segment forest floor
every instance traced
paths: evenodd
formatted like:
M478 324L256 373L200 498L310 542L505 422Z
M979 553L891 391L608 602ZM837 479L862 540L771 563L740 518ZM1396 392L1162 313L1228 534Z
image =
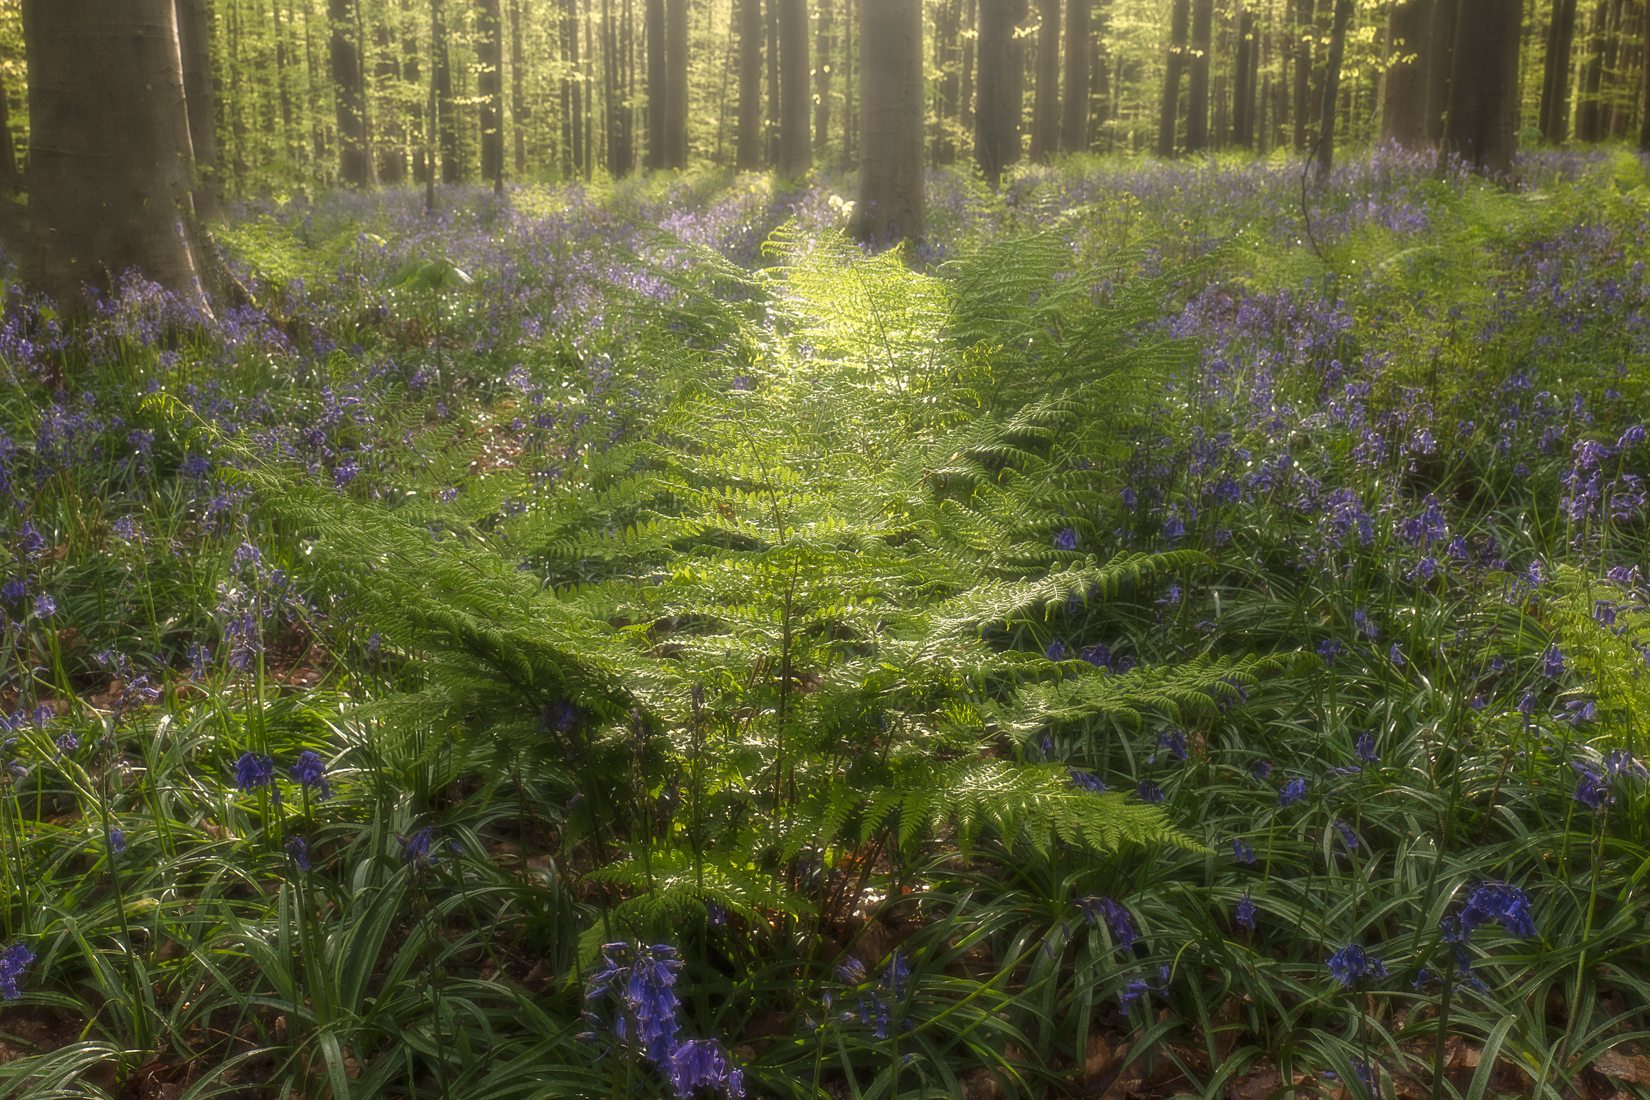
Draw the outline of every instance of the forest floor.
M1502 190L1388 151L1349 162L1304 197L1294 164L1077 162L1022 173L995 195L960 171L932 177L929 242L905 256L867 257L840 236L849 209L831 180L781 195L767 178L700 176L606 187L444 193L435 217L409 192L246 203L220 232L254 302L194 316L139 281L73 325L10 285L0 327L0 945L0 1097L1077 1096L1650 1097L1650 794L1641 739L1649 735L1650 167L1622 150L1526 155L1519 187Z

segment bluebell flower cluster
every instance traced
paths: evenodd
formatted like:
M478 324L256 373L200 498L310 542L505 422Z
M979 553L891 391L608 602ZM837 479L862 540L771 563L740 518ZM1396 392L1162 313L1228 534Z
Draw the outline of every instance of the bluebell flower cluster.
M24 945L19 943L11 945L0 951L0 999L15 1000L21 998L20 979L27 966L34 961L34 954Z
M1380 959L1370 954L1360 945L1354 942L1342 947L1330 956L1326 965L1332 977L1344 987L1350 989L1363 982L1381 980L1387 976L1387 969Z
M743 1070L736 1066L722 1044L714 1040L683 1039L676 985L682 965L676 949L667 943L648 946L612 942L602 947L602 964L585 989L585 1013L591 1039L606 1033L618 1048L636 1053L665 1077L675 1096L684 1100L708 1089L735 1098L744 1096Z

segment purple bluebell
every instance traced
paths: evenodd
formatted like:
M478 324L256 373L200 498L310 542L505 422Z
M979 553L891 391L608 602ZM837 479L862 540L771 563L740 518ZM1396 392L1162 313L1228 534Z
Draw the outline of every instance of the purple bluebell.
M1304 798L1307 792L1307 780L1303 777L1296 777L1287 781L1279 791L1278 800L1280 807L1287 807Z
M1074 529L1070 527L1064 527L1055 535L1054 545L1057 550L1071 552L1077 550L1078 536Z
M1584 763L1572 763L1572 768L1576 771L1578 777L1573 796L1576 801L1594 811L1601 811L1614 802L1614 795L1607 777L1591 765Z
M1357 851L1360 846L1359 837L1352 827L1343 821L1337 819L1332 823L1347 851Z
M1092 924L1104 919L1114 944L1120 951L1129 952L1140 939L1130 912L1127 908L1109 897L1100 896L1083 899L1077 903L1085 918Z
M318 788L318 799L327 800L331 794L324 758L312 750L303 750L300 754L297 762L290 770L291 778L305 788Z
M107 840L110 851L117 855L125 853L127 845L126 836L123 830L117 827L108 829Z
M1066 648L1065 643L1061 640L1055 638L1047 647L1045 651L1045 655L1048 660L1054 662L1058 662L1064 660L1066 656Z
M1373 733L1367 731L1359 734L1355 741L1354 752L1357 758L1361 761L1372 764L1379 761L1379 755L1377 750Z
M1249 891L1245 891L1234 909L1234 924L1253 932L1257 925L1257 912Z
M1149 779L1141 779L1137 785L1136 795L1143 803L1154 804L1163 802L1167 796L1160 785Z
M1253 865L1258 861L1254 847L1241 839L1234 839L1232 846L1234 860L1239 864L1247 866Z
M7 1000L18 1000L21 996L19 980L24 970L35 958L32 952L22 944L13 944L0 951L0 998Z
M680 1042L671 1053L666 1073L676 1097L686 1100L705 1088L732 1098L745 1096L743 1071L735 1065L721 1042L709 1039L697 1039Z
M272 784L274 777L274 766L272 758L246 751L237 761L235 767L235 784L241 791L249 793L258 789Z
M1106 793L1108 789L1107 785L1099 776L1092 772L1075 769L1069 769L1069 775L1072 786L1098 794Z
M1556 643L1549 645L1542 655L1542 669L1543 675L1550 679L1555 679L1562 675L1566 667L1566 658Z
M1344 987L1349 989L1365 980L1380 980L1387 976L1386 968L1379 958L1369 954L1358 943L1350 943L1333 953L1327 961L1327 967L1333 977Z
M1468 934L1486 923L1500 923L1507 932L1516 937L1525 939L1536 938L1539 934L1532 915L1528 896L1518 887L1503 882L1484 882L1475 887L1468 896L1460 916L1462 929Z
M294 835L287 842L285 850L299 871L308 873L312 868L307 842L301 835Z

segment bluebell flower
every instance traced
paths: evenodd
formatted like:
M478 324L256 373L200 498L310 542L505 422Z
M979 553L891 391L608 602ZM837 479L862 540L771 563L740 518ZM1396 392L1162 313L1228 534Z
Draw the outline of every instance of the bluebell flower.
M433 826L425 825L410 836L400 838L403 863L422 868L438 862L434 844L436 831Z
M1272 774L1273 766L1270 761L1263 758L1255 760L1249 767L1250 772L1256 779L1264 781Z
M60 752L66 755L71 755L79 749L80 743L77 736L71 732L65 732L56 738L55 743Z
M1355 740L1354 751L1357 758L1366 763L1376 763L1380 759L1376 748L1374 735L1370 732L1362 732Z
M1127 1011L1149 994L1166 995L1170 972L1167 965L1160 965L1158 969L1159 983L1154 986L1142 978L1134 978L1126 982L1119 996L1119 1004L1122 1011Z
M35 598L33 606L33 614L38 619L48 619L54 616L57 610L57 605L55 600L50 594L42 593Z
M1345 650L1343 645L1338 639L1325 639L1317 645L1317 653L1324 661L1327 666L1333 666L1337 657Z
M112 828L108 830L107 839L110 851L117 855L125 852L127 846L125 832L119 828Z
M1066 648L1065 644L1062 640L1056 639L1048 645L1045 651L1045 655L1048 660L1057 662L1065 659L1066 653Z
M1256 853L1253 846L1241 839L1234 839L1232 844L1234 860L1239 864L1247 866L1254 865L1257 861Z
M1123 952L1129 952L1140 939L1129 910L1109 897L1084 898L1078 904L1086 919L1092 924L1104 919L1116 947Z
M1187 761L1189 756L1188 745L1186 735L1178 729L1172 728L1160 734L1158 742L1158 746L1165 749L1177 760L1183 762Z
M1591 699L1582 698L1568 700L1563 703L1564 713L1563 717L1573 725L1580 726L1596 720L1597 714L1596 702Z
M1098 794L1106 793L1108 788L1104 781L1093 772L1070 769L1069 773L1071 783L1078 788Z
M681 1027L675 983L682 965L673 946L662 944L644 947L616 942L602 947L602 965L586 987L587 1013L594 1016L598 1008L612 1001L611 1031L620 1044L638 1044L646 1059L661 1070L669 1066Z
M305 838L299 835L295 835L288 840L285 848L286 852L300 872L307 872L311 870L312 866Z
M263 756L247 751L237 760L235 768L235 784L241 791L249 793L259 788L268 786L273 782L274 774L273 760L267 756Z
M745 1096L742 1070L734 1065L722 1044L715 1040L698 1039L679 1042L670 1056L667 1075L676 1097L686 1100L702 1089L716 1090L728 1097L739 1098Z
M1367 953L1360 944L1351 943L1332 954L1326 964L1332 976L1344 987L1350 989L1363 980L1378 980L1387 977L1387 971L1381 960Z
M846 985L854 986L863 983L867 977L867 972L863 963L857 957L849 956L837 965L835 972L836 979Z
M1573 798L1593 811L1601 811L1614 802L1614 796L1609 782L1603 773L1586 763L1571 763L1578 776Z
M1162 803L1165 799L1165 793L1159 784L1149 779L1143 779L1138 782L1136 793L1137 797L1143 802L1151 804Z
M21 996L19 980L25 968L34 961L35 955L23 944L13 944L0 951L0 998L7 1000L18 1000Z
M1542 669L1543 675L1550 679L1555 679L1563 673L1566 667L1566 660L1560 648L1555 644L1550 644L1543 654L1542 661Z
M1393 642L1389 648L1388 659L1395 667L1402 668L1406 666L1407 660L1399 643Z
M1348 851L1357 851L1360 846L1360 841L1355 831L1346 823L1338 819L1332 824Z
M1476 886L1469 895L1461 914L1461 925L1468 934L1485 923L1498 922L1511 934L1519 938L1536 938L1539 934L1534 922L1528 896L1517 887L1502 882L1486 882Z
M1286 807L1304 798L1307 791L1307 780L1303 777L1296 777L1287 781L1279 791L1278 800L1280 807Z
M1650 778L1650 770L1634 759L1630 751L1626 749L1615 749L1607 752L1604 757L1604 766L1606 774L1612 777L1631 776L1641 779Z
M1064 527L1055 535L1054 544L1056 549L1067 552L1076 551L1078 543L1078 535L1072 527Z
M1234 924L1253 932L1257 925L1257 912L1249 891L1245 890L1234 911Z
M317 753L312 750L305 750L300 753L298 761L290 770L291 778L305 788L318 788L318 798L324 800L330 798L330 788L324 759Z

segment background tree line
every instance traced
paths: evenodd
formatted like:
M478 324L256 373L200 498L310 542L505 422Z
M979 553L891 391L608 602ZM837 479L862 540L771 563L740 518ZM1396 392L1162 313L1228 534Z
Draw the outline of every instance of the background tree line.
M1405 0L188 0L20 0L0 24L0 184L27 201L4 206L0 234L29 255L39 284L66 294L132 266L192 294L217 268L201 226L216 217L224 198L311 186L421 183L433 207L438 185L611 175L707 163L798 178L819 164L861 170L860 234L866 238L921 237L923 167L972 158L992 184L1015 162L1083 151L1177 155L1231 148L1308 154L1327 172L1336 144L1384 138L1413 148L1442 147L1488 173L1508 173L1521 129L1550 141L1634 136L1650 147L1648 0Z

